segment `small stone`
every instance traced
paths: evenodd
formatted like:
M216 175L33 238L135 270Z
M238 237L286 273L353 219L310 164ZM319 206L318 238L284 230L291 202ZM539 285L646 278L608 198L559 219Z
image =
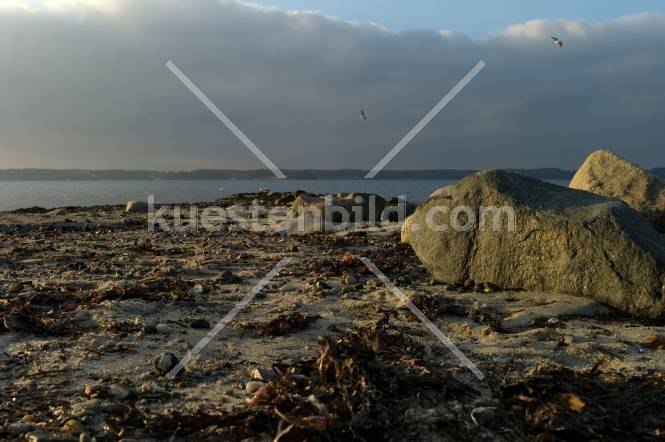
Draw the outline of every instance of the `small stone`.
M169 334L171 330L171 326L168 324L164 323L160 323L155 326L155 328L157 333L162 334Z
M198 318L193 320L190 322L190 327L194 329L206 329L206 330L211 328L210 323L206 320L202 318Z
M492 293L496 291L497 289L497 288L494 284L490 283L484 283L484 287L483 292L486 293Z
M76 435L83 433L87 430L86 429L82 422L76 419L68 419L62 427L62 431L66 434Z
M84 432L85 433L81 433L79 437L79 442L92 442L93 439L92 438L89 434Z
M42 430L36 430L27 434L25 440L28 442L49 442L58 441L62 439Z
M129 201L126 206L125 211L125 213L147 213L149 209L148 205L146 202L140 201Z
M89 384L84 387L84 394L87 396L92 396L90 397L102 395L106 394L107 388L105 385L101 384Z
M15 314L9 314L3 318L3 323L5 328L10 331L15 332L33 332L38 331L36 325L28 318L21 315Z
M271 369L270 370L261 368L256 368L252 370L251 375L252 379L259 381L267 382L277 377L277 373Z
M477 425L484 425L489 423L495 420L497 416L496 407L479 407L473 409L471 413L471 418L473 422Z
M11 295L20 293L23 289L24 288L23 284L19 283L15 283L15 284L10 285L7 291L7 293Z
M547 322L548 324L555 325L559 323L561 321L557 318L554 317L550 318L549 318Z
M665 350L665 336L653 334L648 336L641 341L640 345L656 350Z
M345 275L344 282L347 286L352 285L358 284L359 280L358 277L353 274L349 274L351 273Z
M246 383L245 388L245 389L248 394L252 394L254 393L261 388L264 384L264 382L256 381L251 381Z
M34 427L33 425L22 421L18 421L12 423L7 426L7 431L11 434L17 435L31 431Z
M165 374L169 372L174 368L175 368L179 361L178 357L174 354L170 352L166 352L154 360L154 365L157 370L162 373Z
M51 216L62 216L67 214L68 213L67 209L63 208L57 208L46 213L46 215Z
M108 387L108 392L109 396L115 399L119 400L123 400L132 397L136 395L135 391L128 387L120 384L113 384Z
M187 290L188 295L193 296L202 294L205 291L203 286L200 284L196 284L195 286Z
M81 402L72 405L72 413L77 416L89 415L93 415L97 413L101 408L101 401L98 399L92 399Z

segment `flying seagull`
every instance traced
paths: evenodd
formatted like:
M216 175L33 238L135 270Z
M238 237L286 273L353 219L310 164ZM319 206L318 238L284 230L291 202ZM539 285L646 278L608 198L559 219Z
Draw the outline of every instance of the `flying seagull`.
M366 121L368 118L366 113L363 109L362 111L361 109L360 116L361 119Z
M554 42L554 44L561 48L563 47L563 42L560 38L556 37L551 37Z

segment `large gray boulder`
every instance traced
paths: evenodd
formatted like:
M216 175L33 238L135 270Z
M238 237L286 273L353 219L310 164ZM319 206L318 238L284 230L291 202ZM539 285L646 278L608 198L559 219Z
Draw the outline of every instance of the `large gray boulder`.
M607 150L599 150L588 156L570 183L570 188L589 191L604 196L620 199L637 211L645 215L660 232L665 232L665 182L636 165Z
M496 170L476 173L451 186L441 190L423 202L403 226L402 240L410 244L420 259L439 281L454 283L462 283L470 280L479 283L491 283L506 289L525 289L576 295L598 300L635 316L651 318L665 317L665 242L648 221L624 203L616 200L547 183L512 172Z

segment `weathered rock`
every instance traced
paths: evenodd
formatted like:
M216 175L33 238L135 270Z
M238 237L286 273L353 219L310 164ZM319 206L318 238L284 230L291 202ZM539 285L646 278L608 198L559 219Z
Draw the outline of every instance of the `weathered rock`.
M298 215L305 213L313 213L320 214L322 220L338 223L343 222L355 222L370 221L377 222L381 220L381 216L386 204L385 199L380 196L376 195L361 193L353 193L343 195L322 197L303 195L299 196L293 203L291 209L293 214ZM345 218L348 213L348 219Z
M190 322L190 327L196 329L209 329L211 328L210 323L206 319L200 318L196 318Z
M256 381L250 381L246 383L245 388L246 392L249 394L255 393L258 390L264 385L264 382Z
M604 196L620 199L637 211L645 215L660 232L665 232L665 181L653 175L636 165L607 150L598 150L587 157L585 161L573 178L570 184L570 188L589 191Z
M142 201L129 201L126 206L125 211L127 213L142 213L147 214L149 208L147 203Z
M467 177L454 186L444 189L424 202L403 226L402 239L410 244L421 260L439 281L461 284L468 280L489 282L499 287L527 289L576 295L595 299L636 316L656 318L665 316L665 242L646 219L622 202L577 190L568 189L507 171L485 171ZM512 208L502 213L491 208ZM468 207L456 213L454 208ZM448 214L441 213L441 208L448 210Z
M165 374L170 372L174 368L175 368L180 361L176 355L170 352L166 352L153 360L153 364L157 370L161 373Z
M61 216L66 215L69 213L67 209L63 208L58 208L53 210L52 210L47 213L48 216Z

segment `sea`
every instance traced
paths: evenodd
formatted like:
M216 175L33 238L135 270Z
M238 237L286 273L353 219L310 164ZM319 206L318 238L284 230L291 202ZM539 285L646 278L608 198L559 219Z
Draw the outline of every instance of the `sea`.
M404 180L230 180L208 181L203 180L181 181L172 180L102 181L0 181L0 211L5 211L32 207L55 208L59 207L116 204L124 204L130 200L147 200L150 195L154 196L156 204L183 204L201 202L210 202L235 193L255 192L264 189L280 192L303 190L316 193L335 194L343 192L360 192L377 194L386 198L404 196L407 201L418 202L423 200L436 189L455 183L455 180ZM552 180L556 185L568 186L568 180Z

